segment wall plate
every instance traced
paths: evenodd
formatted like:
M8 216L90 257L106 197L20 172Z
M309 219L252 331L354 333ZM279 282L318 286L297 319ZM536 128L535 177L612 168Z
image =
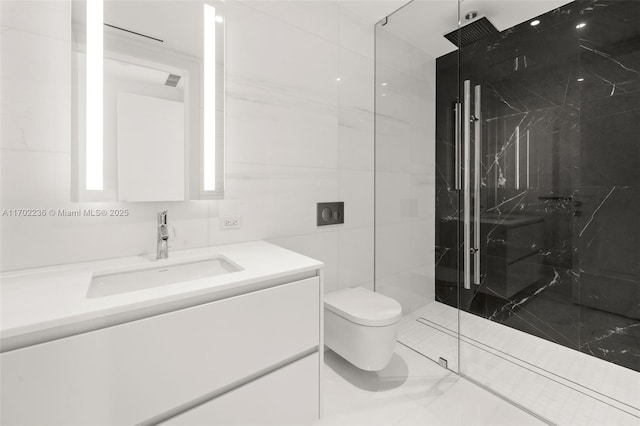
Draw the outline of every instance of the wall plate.
M225 217L220 219L220 228L223 229L240 229L242 225L242 218L240 217Z
M324 226L329 225L340 224L344 223L344 202L331 202L327 203L317 203L317 226Z

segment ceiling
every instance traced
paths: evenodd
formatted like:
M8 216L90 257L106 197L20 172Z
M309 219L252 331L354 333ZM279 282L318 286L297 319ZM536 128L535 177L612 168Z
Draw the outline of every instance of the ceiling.
M457 28L458 12L456 0L414 0L408 4L407 0L339 0L340 4L372 24L389 15L388 24L383 28L434 57L438 57L455 50L455 46L442 36ZM549 11L570 2L566 0L462 0L459 15L464 16L467 12L477 11L480 16L484 15L501 31Z
M457 28L458 16L458 0L356 0L333 0L372 25L389 15L388 23L383 28L435 58L455 50L455 46L442 36ZM202 11L201 2L179 1L131 0L125 2L118 0L108 0L105 4L105 22L151 36L164 39L163 47L182 52L198 58L202 50L201 37L196 36L202 31L200 15ZM570 2L566 0L462 0L460 9L461 17L470 11L477 11L479 15L484 15L501 31Z
M335 0L338 4L351 11L367 22L371 23L372 25L389 15L404 5L408 3L409 0ZM455 3L455 0L449 0L452 1Z

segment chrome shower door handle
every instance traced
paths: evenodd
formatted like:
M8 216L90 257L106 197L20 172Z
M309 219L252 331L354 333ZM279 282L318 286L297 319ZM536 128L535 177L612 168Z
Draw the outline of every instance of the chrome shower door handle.
M471 198L470 189L471 185L470 180L471 176L470 171L471 164L470 159L471 143L470 139L471 127L471 116L470 112L471 102L471 84L470 80L464 80L464 115L463 119L464 135L464 154L463 201L463 226L464 278L464 289L470 289L471 287L471 227Z
M462 190L461 181L461 117L462 113L461 109L462 107L461 103L457 102L456 101L454 110L455 112L455 150L454 154L455 158L455 166L454 170L455 180L455 190Z
M482 121L481 112L481 86L476 84L474 96L474 241L473 245L474 249L473 253L474 257L474 284L481 285L480 251L481 243L480 239L481 224L480 219L481 213L480 198L481 176L481 158L482 130L481 125Z
M481 280L480 248L481 244L481 224L480 220L481 212L480 199L481 177L481 147L482 143L481 110L481 85L475 85L473 98L474 106L474 116L471 115L471 80L464 80L464 114L463 121L464 155L463 200L464 276L464 289L470 289L472 280L472 267L473 269L473 283L480 286ZM473 167L474 173L472 191L471 176L471 125L472 121L474 125ZM472 233L471 215L473 209L473 238ZM456 106L456 111L460 111L460 107ZM473 191L473 206L471 200ZM458 114L455 119L458 120Z

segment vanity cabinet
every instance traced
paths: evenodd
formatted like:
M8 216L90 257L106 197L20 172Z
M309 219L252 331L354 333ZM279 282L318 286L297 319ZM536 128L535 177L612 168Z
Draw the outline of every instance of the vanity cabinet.
M317 408L318 390L319 386L318 375L319 354L315 353L239 387L161 424L165 426L187 426L211 424L213 418L217 424L228 426L267 425L281 426L286 425L299 425L308 424L310 420L310 413L314 413Z
M0 357L2 372L2 402L1 423L5 425L158 424L233 424L250 419L252 423L286 424L290 420L300 424L315 422L319 415L319 389L321 361L321 294L320 277L309 278L155 316L2 353Z
M508 218L482 218L481 223L482 241L487 241L485 253L481 254L486 278L479 290L490 295L508 299L542 278L542 257L541 252L544 247L544 221L542 217L514 215Z

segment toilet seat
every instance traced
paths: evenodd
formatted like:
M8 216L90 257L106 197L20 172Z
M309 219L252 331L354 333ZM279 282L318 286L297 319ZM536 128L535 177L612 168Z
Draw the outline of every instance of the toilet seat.
M326 295L324 303L326 309L354 323L366 326L371 326L376 327L387 326L398 322L401 317L402 309L400 303L386 296L361 287L349 288L335 292Z

